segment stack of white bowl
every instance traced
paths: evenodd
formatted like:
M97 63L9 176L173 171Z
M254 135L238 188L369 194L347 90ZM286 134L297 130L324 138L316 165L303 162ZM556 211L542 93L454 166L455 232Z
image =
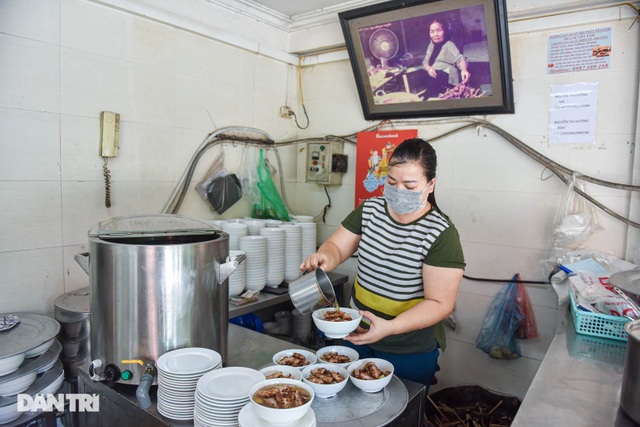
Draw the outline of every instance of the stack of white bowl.
M248 236L248 226L241 222L233 222L233 220L229 220L222 224L222 230L229 234L229 250L239 250L239 239L244 236Z
M294 221L298 223L308 223L313 222L313 216L299 215L292 215L291 217L292 221Z
M279 220L271 219L267 219L266 222L266 227L277 227L283 224L283 221Z
M216 227L222 229L222 225L226 222L226 220L218 219L216 220L209 220L208 222L214 227Z
M301 228L301 259L304 260L310 255L316 251L316 245L317 227L314 222L300 222L299 225Z
M195 396L195 405L193 413L194 419L194 427L223 426L238 426L239 411L249 402L249 394L254 385L265 380L265 376L257 370L243 367L227 367L207 373L198 381Z
M284 229L277 227L273 228L262 228L259 233L267 239L267 279L266 286L273 287L279 286L284 281L285 261L285 233Z
M240 250L244 251L246 258L244 263L246 263L245 272L245 289L250 290L255 290L259 291L265 288L267 280L267 238L264 236L242 236L239 243Z
M266 220L256 219L254 220L245 220L244 222L248 227L248 235L260 235L259 231L266 226Z
M190 420L194 418L195 394L198 381L204 375L210 371L220 369L222 365L222 359L220 354L213 350L204 348L190 347L167 352L159 357L157 361L158 380L157 407L159 413L164 416L176 420Z
M287 282L290 282L296 279L300 276L300 272L299 268L301 263L301 238L302 230L299 224L286 223L279 226L285 230L285 266L284 277Z
M228 281L229 285L229 297L233 297L239 295L244 291L245 287L246 268L246 264L243 260L238 266L229 277ZM230 250L228 259L227 257L227 262L232 261L236 257L240 255L246 255L244 251L238 250Z

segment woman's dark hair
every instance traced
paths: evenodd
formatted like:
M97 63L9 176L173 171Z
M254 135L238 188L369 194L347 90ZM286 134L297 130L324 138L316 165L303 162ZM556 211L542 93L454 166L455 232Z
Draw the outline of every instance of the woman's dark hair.
M394 149L393 153L389 161L389 167L391 167L402 164L415 162L421 164L428 182L435 178L437 166L437 155L431 144L424 140L419 138L412 138L404 141ZM435 197L435 187L434 191L430 193L427 199L431 205L438 209Z

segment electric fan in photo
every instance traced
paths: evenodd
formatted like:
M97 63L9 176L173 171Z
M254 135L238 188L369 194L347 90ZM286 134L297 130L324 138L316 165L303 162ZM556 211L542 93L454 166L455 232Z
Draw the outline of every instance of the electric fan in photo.
M373 55L381 61L380 68L388 68L389 64L388 61L392 58L396 56L399 46L399 42L397 37L391 30L383 28L375 31L371 36L369 40L369 46Z
M399 42L398 38L394 32L386 28L382 28L377 30L371 34L369 41L369 45L372 55L376 58L380 60L379 72L369 78L372 84L374 104L382 104L405 103L423 101L420 96L411 92L407 77L399 67L389 67L389 61L397 55L399 48Z

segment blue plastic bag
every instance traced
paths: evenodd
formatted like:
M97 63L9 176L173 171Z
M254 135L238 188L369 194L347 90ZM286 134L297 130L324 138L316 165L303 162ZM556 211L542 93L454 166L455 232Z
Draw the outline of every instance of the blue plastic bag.
M523 320L525 316L518 302L518 275L516 274L510 283L498 292L488 309L486 314L480 331L476 340L476 347L481 349L487 353L491 357L497 359L515 359L521 356L520 349L516 339L516 332Z

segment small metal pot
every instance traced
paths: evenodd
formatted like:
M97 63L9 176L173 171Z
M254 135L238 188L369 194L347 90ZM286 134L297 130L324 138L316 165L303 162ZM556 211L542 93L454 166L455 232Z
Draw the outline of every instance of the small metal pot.
M625 324L625 330L628 336L628 343L626 352L621 391L620 404L625 413L637 423L640 423L640 405L638 405L638 396L640 396L640 319Z
M313 311L333 304L336 298L333 286L327 274L321 269L317 269L289 283L289 295L294 306L303 314L311 314Z
M640 304L640 270L630 270L613 273L609 277L609 282L614 286L619 288L637 304Z

